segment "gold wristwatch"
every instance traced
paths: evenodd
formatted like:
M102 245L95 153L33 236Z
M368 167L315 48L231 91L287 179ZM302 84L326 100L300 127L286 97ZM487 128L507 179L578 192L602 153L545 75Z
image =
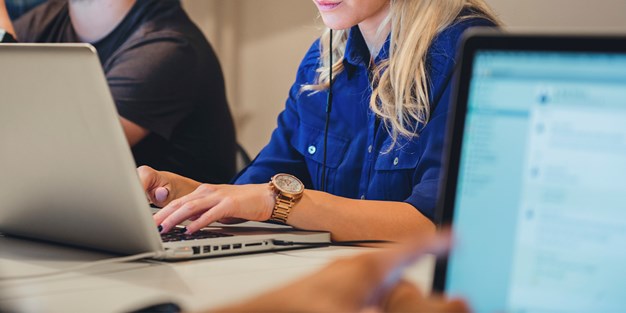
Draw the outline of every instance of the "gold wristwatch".
M303 194L304 190L304 184L299 179L292 175L288 174L276 174L271 178L270 187L275 194L275 205L270 220L271 221L287 224L287 220L294 205L299 201Z

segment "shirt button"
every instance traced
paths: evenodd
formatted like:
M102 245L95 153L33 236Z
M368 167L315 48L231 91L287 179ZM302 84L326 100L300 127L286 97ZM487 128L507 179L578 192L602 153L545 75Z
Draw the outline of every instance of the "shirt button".
M393 162L393 165L396 166L399 164L399 159L400 158L396 157Z
M362 195L360 198L361 200L365 200L366 196L365 198L365 195Z
M316 149L317 150L315 146L309 146L308 149L308 153L312 155L316 153Z
M373 149L373 147L371 144L368 148L368 153L372 153Z

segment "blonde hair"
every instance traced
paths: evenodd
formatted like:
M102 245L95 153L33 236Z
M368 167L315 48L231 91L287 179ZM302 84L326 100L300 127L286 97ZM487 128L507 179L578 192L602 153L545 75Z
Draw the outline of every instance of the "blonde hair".
M426 62L428 51L435 37L445 29L456 22L476 17L483 18L500 25L500 20L484 0L391 0L390 15L387 19L391 26L391 41L389 59L381 61L374 71L373 90L370 102L371 110L381 118L393 141L392 148L400 136L410 138L418 136L418 124L426 125L430 116L429 88L430 84ZM316 84L302 86L302 91L321 91L329 88L329 36L330 31L328 28L321 37L321 65L318 69L318 79ZM333 76L343 71L343 62L349 30L333 31L333 38ZM459 15L464 10L469 13L458 19Z

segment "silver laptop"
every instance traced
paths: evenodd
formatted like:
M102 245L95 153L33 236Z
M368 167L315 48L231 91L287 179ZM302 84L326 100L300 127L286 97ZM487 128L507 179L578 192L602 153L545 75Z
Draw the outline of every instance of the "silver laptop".
M433 288L451 295L465 297L476 312L626 312L626 36L570 36L487 33L474 33L464 44L453 119L450 123L448 163L444 196L439 216L444 224L450 224L459 239L449 258L438 263Z
M80 44L48 45L8 44L0 47L0 233L123 254L155 252L158 259L176 259L225 255L303 247L313 243L329 243L330 235L326 232L308 232L258 223L252 225L208 227L193 237L170 235L163 241L152 218L152 212L139 180L131 152L121 127L113 100L95 50L92 46ZM292 246L276 245L276 240L299 243Z

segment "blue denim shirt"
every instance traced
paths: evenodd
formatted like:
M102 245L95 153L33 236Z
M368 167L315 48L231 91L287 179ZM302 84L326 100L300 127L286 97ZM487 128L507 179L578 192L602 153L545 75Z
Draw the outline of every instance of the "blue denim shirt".
M428 73L431 84L430 94L432 107L430 119L417 138L400 140L391 151L387 151L392 141L383 124L368 107L372 93L369 68L370 53L358 27L353 27L349 33L344 61L345 69L335 77L333 88L333 105L328 136L326 191L334 195L356 199L403 201L412 205L428 218L433 219L439 184L443 145L450 98L450 78L453 73L457 44L463 31L469 27L477 25L486 26L493 23L480 19L470 19L455 24L438 35L431 46L427 58ZM268 182L274 174L283 172L295 175L310 189L319 190L322 173L324 128L327 92L301 92L302 85L315 83L320 62L319 40L313 44L301 63L284 110L278 117L278 123L269 143L235 181L236 184L259 183ZM375 62L388 58L389 44L388 39Z

